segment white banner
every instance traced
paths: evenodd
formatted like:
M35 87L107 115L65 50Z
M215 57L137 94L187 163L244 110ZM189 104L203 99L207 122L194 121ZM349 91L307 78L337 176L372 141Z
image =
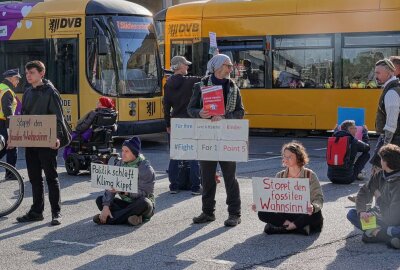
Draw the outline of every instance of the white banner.
M270 178L252 178L253 188L253 196L254 202L258 211L269 212L295 213L298 214L307 213L307 208L310 202L310 195L309 178Z
M170 155L171 159L184 160L199 160L222 161L231 161L248 162L248 148L249 126L248 120L242 120L232 119L213 122L206 119L189 119L171 118L171 132Z
M117 191L132 193L138 193L138 169L131 167L114 166L92 163L91 164L91 186L96 188L107 189L111 189L113 188Z

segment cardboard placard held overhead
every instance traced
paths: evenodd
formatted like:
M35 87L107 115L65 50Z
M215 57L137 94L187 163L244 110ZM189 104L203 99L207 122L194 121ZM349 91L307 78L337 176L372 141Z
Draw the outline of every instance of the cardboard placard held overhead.
M16 115L10 116L9 135L9 145L15 147L53 147L56 145L57 137L57 132L56 115Z

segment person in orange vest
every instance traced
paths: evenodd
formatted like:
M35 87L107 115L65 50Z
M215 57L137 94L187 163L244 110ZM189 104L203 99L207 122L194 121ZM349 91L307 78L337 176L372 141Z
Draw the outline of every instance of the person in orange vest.
M21 77L18 69L11 69L4 72L3 75L4 79L0 86L0 133L4 138L7 143L8 139L9 117L15 114L16 109L17 105L17 99L14 90L18 85ZM0 151L0 160L7 154L6 158L6 162L11 165L15 167L17 159L17 148L8 148L7 145L4 149ZM13 174L8 171L6 171L5 179L10 180L14 177Z

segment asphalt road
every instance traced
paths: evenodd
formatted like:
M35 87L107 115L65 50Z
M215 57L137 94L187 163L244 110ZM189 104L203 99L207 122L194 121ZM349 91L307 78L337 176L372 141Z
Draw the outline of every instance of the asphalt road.
M6 217L0 218L0 269L260 269L398 269L400 265L399 251L391 250L380 244L365 244L361 242L361 233L355 230L346 219L346 213L354 205L345 197L356 192L363 181L345 186L332 185L327 179L326 174L325 156L326 138L306 138L298 139L307 147L311 160L309 166L318 174L324 191L325 201L323 212L325 221L322 233L310 236L292 235L277 235L269 236L263 233L264 225L251 210L252 196L251 176L274 176L277 171L281 169L280 146L293 138L267 137L250 137L250 162L238 164L237 174L239 179L242 203L242 223L234 228L227 228L222 224L227 217L225 200L226 196L223 183L218 185L216 201L217 199L216 221L203 225L192 224L192 218L201 212L201 196L192 196L189 191L171 195L168 191L168 180L165 172L169 159L165 133L143 137L143 152L151 162L157 173L157 179L155 187L156 199L156 213L150 222L136 228L128 226L100 226L93 223L91 218L98 212L94 200L102 191L91 188L89 175L83 175L72 177L66 174L62 158L59 158L59 169L62 192L62 206L63 224L55 227L50 226L51 215L48 201L46 201L44 221L27 224L17 224L14 219L28 210L32 200L30 184L27 180L27 175L23 151L20 151L17 167L25 178L26 194L22 205L13 213Z

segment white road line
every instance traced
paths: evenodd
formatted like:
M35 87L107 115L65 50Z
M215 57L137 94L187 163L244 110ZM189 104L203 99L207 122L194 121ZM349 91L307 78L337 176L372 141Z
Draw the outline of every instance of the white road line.
M254 161L263 161L268 160L281 158L281 156L273 156L275 157L270 157L262 159L250 159L249 162Z
M100 245L98 244L91 244L75 242L72 242L60 240L55 240L50 242L54 243L70 245L78 245L88 247L95 247Z
M328 148L324 147L326 148L320 148L314 149L312 150L319 151L326 150Z
M207 259L203 261L212 262L217 264L228 265L234 265L237 263L230 261L225 260L213 259Z

